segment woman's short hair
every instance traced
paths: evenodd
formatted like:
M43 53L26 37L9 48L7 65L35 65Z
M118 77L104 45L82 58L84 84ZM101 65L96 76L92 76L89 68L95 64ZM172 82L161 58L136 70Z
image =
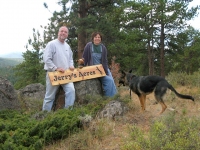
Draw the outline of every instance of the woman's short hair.
M91 35L91 39L93 42L94 37L99 34L100 38L101 36L101 42L103 39L102 38L102 34L99 32L93 32Z

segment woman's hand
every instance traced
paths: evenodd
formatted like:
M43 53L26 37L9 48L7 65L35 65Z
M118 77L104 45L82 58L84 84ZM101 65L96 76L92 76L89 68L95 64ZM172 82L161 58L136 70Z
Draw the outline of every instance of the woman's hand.
M68 68L72 71L74 70L74 66L72 66Z

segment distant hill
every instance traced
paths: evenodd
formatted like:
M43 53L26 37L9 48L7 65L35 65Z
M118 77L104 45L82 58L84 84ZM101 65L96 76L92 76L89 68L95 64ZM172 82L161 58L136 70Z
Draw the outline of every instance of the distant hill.
M22 56L22 52L15 52L15 53L1 54L0 53L0 58L24 58Z
M14 71L13 69L14 67L22 62L23 62L23 58L1 58L0 56L0 77L6 78L7 79L14 85L17 79L16 78L14 75Z
M0 65L1 69L3 67L15 66L21 63L22 61L23 63L23 58L1 58L0 56Z

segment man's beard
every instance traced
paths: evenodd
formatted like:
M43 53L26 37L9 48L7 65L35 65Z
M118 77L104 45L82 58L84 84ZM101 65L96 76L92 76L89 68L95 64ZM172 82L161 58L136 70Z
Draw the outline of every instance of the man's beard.
M65 40L66 38L66 37L61 35L61 36L58 37L62 40Z

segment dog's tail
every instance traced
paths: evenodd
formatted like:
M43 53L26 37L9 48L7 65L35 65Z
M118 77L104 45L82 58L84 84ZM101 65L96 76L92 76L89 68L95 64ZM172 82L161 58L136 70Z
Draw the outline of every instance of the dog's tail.
M192 99L190 100L194 101L194 98L192 96L188 95L184 95L179 93L174 89L172 85L169 84L168 88L176 94L179 98L186 99Z

